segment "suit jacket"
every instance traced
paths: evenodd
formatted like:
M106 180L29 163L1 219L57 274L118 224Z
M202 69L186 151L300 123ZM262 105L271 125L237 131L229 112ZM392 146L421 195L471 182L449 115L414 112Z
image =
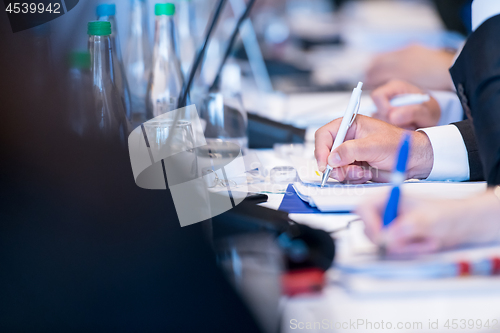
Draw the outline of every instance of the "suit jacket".
M470 180L487 180L490 185L500 185L500 45L497 41L500 33L500 14L484 22L468 39L459 57L450 71L461 102L468 119L461 122L455 123L462 135L469 155Z

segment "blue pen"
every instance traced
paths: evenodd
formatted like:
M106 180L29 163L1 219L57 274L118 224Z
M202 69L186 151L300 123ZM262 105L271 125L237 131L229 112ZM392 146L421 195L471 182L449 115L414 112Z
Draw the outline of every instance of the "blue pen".
M391 182L393 185L386 208L384 213L383 220L383 229L387 228L397 216L400 194L401 190L400 187L406 178L406 168L409 154L410 144L410 138L411 138L409 133L404 133L400 146L397 162L391 177ZM384 255L385 253L385 241L381 246L381 250Z

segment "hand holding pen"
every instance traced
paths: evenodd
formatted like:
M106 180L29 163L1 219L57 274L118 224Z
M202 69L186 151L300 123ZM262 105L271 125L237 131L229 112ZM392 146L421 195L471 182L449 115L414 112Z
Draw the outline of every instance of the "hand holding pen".
M363 183L370 180L381 182L387 182L390 176L389 172L393 166L389 161L393 160L399 139L403 130L380 121L362 116L356 117L360 106L361 88L363 84L360 82L353 92L343 118L336 119L318 130L315 137L316 147L315 154L318 164L319 171L323 172L322 185L323 187L330 176L340 181L348 181L352 183ZM432 150L430 142L425 134L417 132L413 135L416 137L415 144L416 150L422 157L419 164L410 169L411 176L415 178L426 178L432 167ZM429 95L416 94L395 96L390 102L398 106L421 102L429 99Z
M356 213L364 223L366 236L373 242L380 244L383 239L388 255L406 257L435 252L456 247L498 242L500 238L498 219L500 215L500 206L494 191L490 189L482 194L464 199L454 200L442 200L420 196L404 195L400 196L398 205L397 218L390 223L388 227L383 227L383 218L388 205L389 191L386 195L369 198L356 209ZM457 221L461 222L457 229Z
M406 171L410 148L410 133L404 133L395 167L391 177L391 182L393 187L390 193L383 216L383 221L380 245L381 254L385 255L386 248L385 230L394 220L398 214L399 203L401 192L401 186L406 179Z
M438 103L433 97L428 95L421 89L404 81L390 81L390 82L374 90L371 94L372 99L376 106L377 110L373 117L380 119L396 126L411 130L419 128L429 127L438 125L441 115L441 109ZM420 95L422 99L418 100L417 103L397 103L398 99L405 95L412 95L416 97Z
M390 182L391 174L394 167L401 137L405 131L399 128L382 121L361 115L358 115L348 130L345 142L332 151L332 147L341 126L342 118L336 119L319 129L315 135L315 155L318 165L318 170L323 173L329 164L333 169L330 177L342 182L348 182L352 184L363 183L368 181L381 182ZM425 133L416 131L411 133L412 139L412 155L408 162L408 178L424 179L428 177L433 165L433 153L430 141Z

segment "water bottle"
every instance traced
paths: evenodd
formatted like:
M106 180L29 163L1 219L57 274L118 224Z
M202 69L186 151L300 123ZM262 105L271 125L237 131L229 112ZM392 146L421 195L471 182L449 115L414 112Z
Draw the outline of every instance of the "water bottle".
M74 133L81 137L93 137L96 133L97 124L95 114L90 110L93 110L92 82L91 69L91 63L90 54L85 51L74 51L69 54L68 86L69 88L66 103L70 127Z
M101 4L96 7L97 20L102 21L109 21L111 25L111 35L110 35L113 58L114 75L113 80L120 93L121 98L124 104L128 120L131 120L131 100L130 91L127 80L122 58L116 20L115 16L116 8L115 4Z
M130 130L130 124L126 115L126 111L119 92L113 80L115 76L113 50L111 43L111 24L107 21L92 21L88 23L88 36L89 34L88 46L91 60L92 89L94 104L94 108L99 136L107 140L118 141L125 145Z
M175 12L175 4L167 3L155 5L155 31L153 55L153 66L148 85L146 103L147 119L150 119L169 111L177 109L178 100L183 80L178 58L175 53L175 30L173 16Z
M187 76L191 65L194 59L196 50L195 51L196 43L194 34L196 27L195 10L193 0L180 0L178 4L178 9L176 17L176 21L178 29L179 41L179 56L184 77Z
M126 46L125 59L125 65L127 78L131 92L133 122L143 122L146 118L146 107L145 103L147 87L151 69L151 55L148 25L147 4L146 0L130 0L131 6L129 24L129 33Z

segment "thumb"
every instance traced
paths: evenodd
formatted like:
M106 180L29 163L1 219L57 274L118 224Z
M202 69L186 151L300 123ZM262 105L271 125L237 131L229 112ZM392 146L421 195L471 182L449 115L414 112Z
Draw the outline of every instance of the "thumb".
M355 161L364 162L370 162L365 153L366 149L366 144L364 139L356 139L354 140L350 140L343 143L333 151L331 153L328 158L328 164L332 167L342 167L354 163Z
M390 110L388 118L390 123L399 127L406 127L410 126L416 122L417 118L422 116L425 112L424 108L420 105L409 105L407 106L397 107Z

